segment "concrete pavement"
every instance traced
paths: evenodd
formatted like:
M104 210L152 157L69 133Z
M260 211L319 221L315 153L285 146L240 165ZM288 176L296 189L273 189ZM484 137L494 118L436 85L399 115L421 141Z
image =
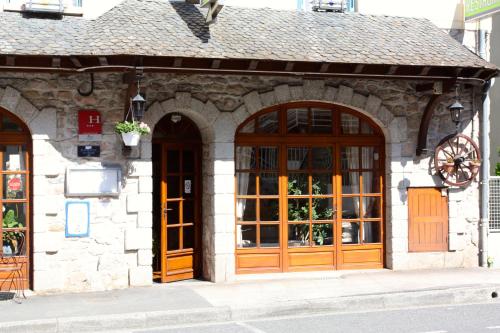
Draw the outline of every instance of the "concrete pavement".
M201 281L188 281L162 285L158 283L151 287L91 293L48 295L33 295L19 304L9 301L0 301L0 332L104 332L123 329L143 329L190 323L205 323L232 320L245 320L275 316L379 310L428 305L500 302L496 296L500 291L500 269L447 269L403 271L378 270L293 273L270 275L239 276L238 281L217 284Z

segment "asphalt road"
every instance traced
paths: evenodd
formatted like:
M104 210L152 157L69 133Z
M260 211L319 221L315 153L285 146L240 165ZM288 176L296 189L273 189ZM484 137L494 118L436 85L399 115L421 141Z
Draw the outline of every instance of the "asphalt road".
M384 332L413 333L470 333L479 332L500 333L500 303L430 307L383 311L336 314L328 314L305 316L273 318L258 320L187 326L149 330L133 331L139 333L257 333L333 333L337 332L348 333L360 332L365 333L380 333Z

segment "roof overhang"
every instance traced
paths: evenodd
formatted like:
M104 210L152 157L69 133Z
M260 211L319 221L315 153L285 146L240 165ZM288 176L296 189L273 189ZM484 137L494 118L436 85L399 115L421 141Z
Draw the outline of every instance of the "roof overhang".
M499 75L498 68L409 65L379 64L365 64L333 62L316 62L285 60L231 59L198 58L192 57L134 56L129 55L93 56L83 55L65 56L0 55L0 71L65 73L102 72L126 72L137 67L142 68L144 72L197 74L258 75L269 75L335 77L343 77L385 79L432 80L455 80L459 78L474 81L486 81Z

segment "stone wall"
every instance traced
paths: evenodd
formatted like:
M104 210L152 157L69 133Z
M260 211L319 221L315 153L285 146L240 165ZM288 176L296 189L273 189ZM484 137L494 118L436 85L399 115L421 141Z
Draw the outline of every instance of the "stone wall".
M19 116L28 124L33 136L33 190L34 290L101 290L151 284L152 190L151 137L145 137L141 142L140 159L123 158L121 141L113 131L114 123L122 120L126 87L120 74L95 73L95 92L89 97L81 97L76 89L88 79L88 75L4 74L0 78L0 106ZM211 281L226 281L234 278L234 185L234 134L237 126L252 114L272 105L301 100L330 102L350 107L372 118L382 129L386 137L386 245L386 263L389 268L400 269L431 267L457 267L477 265L477 224L479 203L477 181L465 189L450 189L450 251L445 253L408 253L408 221L407 186L442 186L441 180L434 175L430 155L417 158L415 154L416 140L421 115L429 98L429 93L415 93L415 87L418 82L377 80L350 80L342 79L308 80L298 77L147 74L143 86L147 96L149 108L144 120L152 127L166 114L176 112L189 116L199 127L203 140L203 276ZM123 173L123 189L119 198L89 198L91 205L91 231L89 238L73 239L64 237L65 169L74 166L97 166L103 163L121 165ZM76 144L86 144L77 140L77 110L87 108L100 110L104 123L100 158L77 158ZM428 148L432 149L446 133L452 133L454 128L446 108L452 100L450 95L437 109L429 130ZM472 109L472 91L466 89L460 96L465 108L463 131L477 141L478 115Z

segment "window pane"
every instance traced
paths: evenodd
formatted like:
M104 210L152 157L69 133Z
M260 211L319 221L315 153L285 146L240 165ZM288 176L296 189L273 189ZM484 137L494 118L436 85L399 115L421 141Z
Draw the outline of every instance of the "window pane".
M279 200L277 199L261 199L260 202L260 221L279 221Z
M333 243L333 225L329 223L327 224L314 224L312 225L313 235L313 239L314 245L320 245L318 246L328 245L332 245Z
M266 170L277 170L278 168L278 148L276 147L260 147L260 168Z
M26 167L24 159L24 154L26 150L26 146L10 145L2 146L2 150L4 155L3 158L2 170L11 171L26 170Z
M333 190L332 173L323 173L319 174L312 174L312 189L313 195L318 195L333 194Z
M364 134L372 134L374 133L373 129L371 125L364 121L362 121L361 124L361 133Z
M288 133L307 133L308 125L308 109L288 109L287 112L287 125Z
M287 166L288 170L300 170L307 169L308 167L308 153L309 149L306 147L290 147L292 148L288 148L287 161Z
M253 199L237 199L237 217L239 221L256 221L256 201Z
M291 195L305 195L309 194L309 191L308 174L304 173L289 173L288 176L288 194Z
M312 149L312 168L316 170L320 169L324 169L329 170L333 167L333 157L332 148L328 147L315 147L313 148Z
M378 218L381 216L380 205L380 197L364 197L363 200L363 217L366 218Z
M179 216L180 218L179 211L179 203L180 202L177 201L173 202L167 202L165 207L167 214L167 224L171 225L174 224L178 224L180 223Z
M378 222L364 222L363 225L363 242L366 243L380 243L380 223Z
M18 256L26 256L26 231L13 230L11 231L2 231L3 244L2 253L5 257Z
M256 228L258 228L254 225L237 225L237 246L240 248L252 248L256 247L256 234L257 236Z
M341 152L341 162L342 170L353 169L359 169L359 148L357 147L342 147Z
M363 181L363 193L379 193L381 192L380 185L380 181L379 174L376 172L364 172L362 173Z
M26 214L26 203L3 203L3 219L2 228L23 228L27 227Z
M359 118L349 114L343 113L341 115L341 130L342 134L358 134L359 132Z
M342 218L349 219L355 219L359 218L359 197L345 197L343 198L342 199Z
M190 172L194 172L194 168L195 164L194 159L194 151L190 150L184 150L182 154L183 156L183 172L190 173Z
M277 225L262 225L260 231L260 246L263 247L279 247L279 226Z
M342 172L342 193L345 194L356 194L360 193L359 178L360 173L358 172Z
M22 132L23 130L20 126L7 116L3 116L2 119L2 131L13 132Z
M288 220L291 221L309 221L309 199L288 199Z
M183 201L183 223L194 223L195 221L195 208L194 201L190 200L187 200Z
M178 227L170 227L172 228L167 228L167 250L169 251L178 250L180 249L180 245L179 238L180 240L179 232L180 228Z
M195 239L194 238L194 228L193 226L183 227L183 249L187 249L194 248Z
M278 173L262 173L260 176L260 194L263 195L276 195L279 193L278 180Z
M313 198L312 201L312 220L332 220L333 218L335 209L333 205L333 199L331 198Z
M22 174L11 174L5 175L4 173L3 177L3 184L6 184L3 189L3 199L26 199L26 175Z
M256 193L256 173L237 172L237 184L238 190L237 194L240 195L255 195Z
M261 133L277 133L278 131L278 112L274 111L276 112L265 113L267 114L261 115L258 119L258 132Z
M239 170L244 170L255 169L256 167L256 148L254 147L242 146L238 146L236 149L236 169Z
M168 150L167 153L167 162L166 160L167 166L167 172L170 173L174 173L179 172L180 165L180 152L177 150Z
M359 244L359 222L342 222L342 243L345 244Z
M255 123L256 123L255 119L254 119L250 121L240 129L239 133L255 133Z
M362 155L362 168L365 169L369 169L378 168L379 164L379 156L378 149L375 147L362 147L361 153Z
M288 227L288 247L302 247L310 245L309 240L309 224L290 224Z
M180 176L167 176L167 198L179 198L180 196Z
M311 133L332 133L332 110L311 109Z

